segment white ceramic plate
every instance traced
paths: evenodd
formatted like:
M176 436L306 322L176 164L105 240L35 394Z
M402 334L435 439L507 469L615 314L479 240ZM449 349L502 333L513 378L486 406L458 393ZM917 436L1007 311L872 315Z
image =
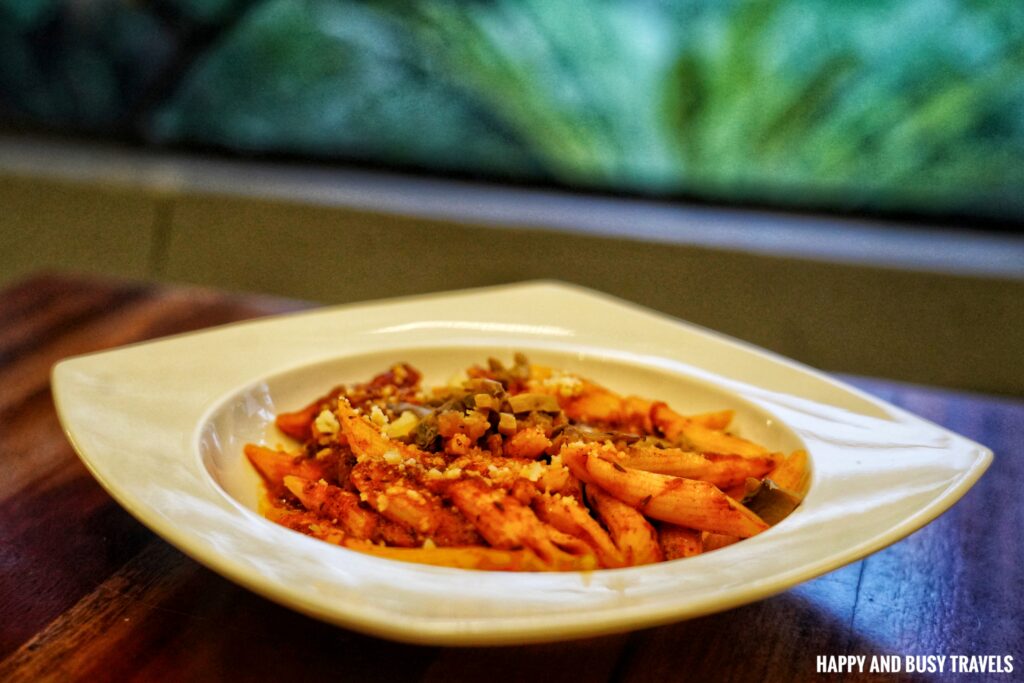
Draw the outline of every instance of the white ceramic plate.
M962 496L991 463L990 450L791 361L722 336L589 291L559 284L534 283L326 309L232 325L62 361L53 371L54 394L63 427L88 468L114 498L145 525L204 565L264 596L320 619L392 639L433 644L494 644L557 640L640 628L714 612L769 596L885 547L931 521ZM444 381L458 370L493 355L508 359L519 349L536 361L579 372L620 391L663 399L684 412L736 407L738 432L783 452L805 447L812 459L812 488L802 506L778 526L739 544L694 558L629 569L547 574L472 572L378 559L320 542L271 523L256 513L257 478L241 455L247 441L283 441L270 426L276 411L295 409L336 383L366 379L394 361L407 360L425 371L427 383Z

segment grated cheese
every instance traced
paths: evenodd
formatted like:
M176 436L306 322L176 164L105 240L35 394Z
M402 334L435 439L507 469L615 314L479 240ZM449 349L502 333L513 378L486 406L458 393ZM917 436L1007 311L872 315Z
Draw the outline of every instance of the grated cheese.
M373 423L379 427L385 427L389 422L387 417L380 408L378 405L374 405L371 410L369 418Z
M316 429L322 434L333 435L337 434L340 429L340 424L335 415L328 410L323 410L316 419L315 424Z
M522 469L521 474L531 482L537 482L544 474L545 467L541 462L536 461Z
M558 395L564 397L573 397L579 395L583 390L583 383L577 376L558 372L546 378L542 381L542 385L553 390Z

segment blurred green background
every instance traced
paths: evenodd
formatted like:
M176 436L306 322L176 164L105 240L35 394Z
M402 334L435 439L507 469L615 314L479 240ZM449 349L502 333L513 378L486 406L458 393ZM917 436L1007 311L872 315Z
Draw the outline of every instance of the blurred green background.
M54 130L159 145L261 155L326 159L379 167L610 192L818 209L1024 221L1024 3L1004 0L759 0L590 0L390 1L310 0L0 0L0 118L10 130Z

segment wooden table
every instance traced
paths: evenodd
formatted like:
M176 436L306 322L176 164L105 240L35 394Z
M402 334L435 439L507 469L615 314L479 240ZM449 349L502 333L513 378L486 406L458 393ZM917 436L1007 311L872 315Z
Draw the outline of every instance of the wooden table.
M301 308L302 303L192 289L120 283L68 276L40 276L0 291L0 680L315 680L529 680L533 681L800 680L816 677L816 655L1013 655L1015 672L995 679L1010 680L1024 676L1024 537L1024 402L861 378L845 378L877 395L993 448L997 460L973 491L936 522L880 553L762 602L680 624L595 639L551 645L472 649L409 646L376 639L314 621L246 591L193 562L149 532L113 502L85 470L61 432L51 401L48 372L63 357L226 322Z

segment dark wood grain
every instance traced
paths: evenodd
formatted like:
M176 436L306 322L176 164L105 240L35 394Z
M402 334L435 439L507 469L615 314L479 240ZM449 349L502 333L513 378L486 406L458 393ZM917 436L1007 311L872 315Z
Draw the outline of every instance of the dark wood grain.
M297 309L302 303L178 287L162 287L47 274L0 291L0 580L0 680L177 681L187 680L272 681L304 679L458 681L570 680L575 681L796 681L816 678L815 657L820 654L991 654L1024 657L1022 539L1024 508L1019 501L1024 482L1024 402L851 377L846 380L993 448L998 456L990 471L953 509L909 538L875 555L767 600L719 614L664 627L575 642L500 648L434 648L396 644L323 624L266 601L204 569L150 533L117 506L88 475L63 436L52 406L48 380L51 364L67 356L247 318ZM849 675L846 680L913 680L919 676ZM1013 674L996 680L1019 679L1023 666Z

